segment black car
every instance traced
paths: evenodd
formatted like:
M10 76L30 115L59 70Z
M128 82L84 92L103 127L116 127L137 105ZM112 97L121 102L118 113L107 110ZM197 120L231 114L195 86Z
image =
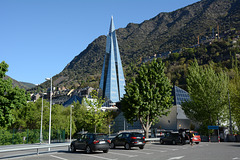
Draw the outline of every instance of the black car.
M174 144L181 143L181 138L178 132L168 132L164 134L166 135L160 138L160 143L163 144L170 143L176 145Z
M97 134L91 133L87 133L85 134L81 134L77 140L71 142L71 143L70 147L72 152L75 152L77 150L85 150L87 154L88 153L92 153L91 152L99 150L105 152L103 153L107 153L109 150L110 140L109 140L107 135L106 134L102 134L96 133Z
M117 146L123 146L128 150L132 148L130 147L140 147L138 148L143 149L145 144L145 138L142 133L134 132L125 132L118 134L116 137L111 140L111 148L115 148Z

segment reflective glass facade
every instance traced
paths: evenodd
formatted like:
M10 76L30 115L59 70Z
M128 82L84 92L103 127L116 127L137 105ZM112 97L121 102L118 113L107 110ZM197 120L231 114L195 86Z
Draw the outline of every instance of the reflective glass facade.
M125 84L125 80L123 71L122 66L119 49L116 34L114 25L113 21L113 17L112 16L111 20L109 32L107 36L106 48L106 52L103 65L101 78L100 83L100 88L102 89L104 98L113 102L117 102L122 98L125 93L125 88L124 90Z
M190 100L190 98L189 93L182 89L176 86L175 85L173 90L174 98L174 105L181 105L181 103L185 101Z

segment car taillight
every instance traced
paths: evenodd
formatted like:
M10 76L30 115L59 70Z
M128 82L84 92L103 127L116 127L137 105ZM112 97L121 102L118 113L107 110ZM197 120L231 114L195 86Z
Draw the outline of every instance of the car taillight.
M131 137L131 139L137 139L137 137Z
M99 140L94 140L93 142L94 144L99 143Z
M108 143L111 143L111 140L107 140Z

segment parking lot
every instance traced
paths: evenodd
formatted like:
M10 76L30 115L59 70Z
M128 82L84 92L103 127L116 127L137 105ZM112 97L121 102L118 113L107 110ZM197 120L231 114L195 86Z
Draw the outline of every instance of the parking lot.
M105 153L98 151L91 154L87 154L82 151L78 151L74 153L68 152L66 148L61 148L57 151L53 152L47 152L38 155L34 154L30 154L26 156L12 156L8 155L7 159L30 160L80 160L78 159L85 160L123 160L127 159L136 160L156 160L154 159L161 160L175 160L179 159L186 160L207 160L211 159L218 160L240 160L240 143L212 143L204 142L197 145L192 146L188 145L162 145L159 143L150 143L146 144L144 149L142 151L138 148L133 148L130 150L126 150L122 147L118 147L115 149L110 149L108 153ZM17 154L15 153L7 153L10 154Z

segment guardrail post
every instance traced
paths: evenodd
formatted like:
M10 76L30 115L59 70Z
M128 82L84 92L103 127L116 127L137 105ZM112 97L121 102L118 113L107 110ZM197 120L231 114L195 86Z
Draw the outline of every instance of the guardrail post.
M37 148L37 155L39 155L39 148Z

